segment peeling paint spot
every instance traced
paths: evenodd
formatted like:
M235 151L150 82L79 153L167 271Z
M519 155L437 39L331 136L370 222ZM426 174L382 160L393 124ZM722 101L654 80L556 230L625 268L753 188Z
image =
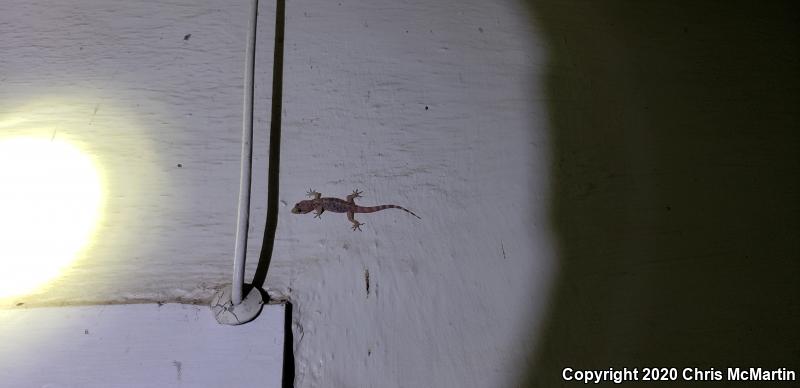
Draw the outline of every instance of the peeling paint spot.
M172 364L176 367L177 375L177 379L179 382L182 378L182 362L175 360L174 359Z
M365 270L365 287L367 298L369 297L370 291L370 286L369 271L367 270Z

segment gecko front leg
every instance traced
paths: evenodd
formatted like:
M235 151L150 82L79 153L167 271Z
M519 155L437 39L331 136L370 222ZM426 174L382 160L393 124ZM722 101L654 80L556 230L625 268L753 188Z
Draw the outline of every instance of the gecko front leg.
M309 188L306 195L314 199L318 199L321 197L321 193L314 191L316 190L310 189Z
M320 218L321 220L321 215L324 213L325 209L321 205L315 208L315 214L314 218Z
M354 212L350 211L347 214L348 220L353 223L352 229L353 231L357 230L361 231L360 226L366 224L358 222L354 217Z

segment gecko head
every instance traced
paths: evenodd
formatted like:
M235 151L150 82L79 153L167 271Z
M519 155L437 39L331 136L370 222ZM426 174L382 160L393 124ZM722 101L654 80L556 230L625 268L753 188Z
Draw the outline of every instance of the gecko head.
M315 209L316 205L314 204L312 200L305 200L299 202L292 208L291 212L295 214L305 214Z

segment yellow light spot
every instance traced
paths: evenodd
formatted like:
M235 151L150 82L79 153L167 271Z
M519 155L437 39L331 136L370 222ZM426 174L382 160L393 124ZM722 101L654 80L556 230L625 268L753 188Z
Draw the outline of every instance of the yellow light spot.
M57 276L80 252L86 246L97 223L101 205L101 185L98 173L89 157L68 143L58 140L31 138L16 138L7 140L0 140L0 298L29 293Z

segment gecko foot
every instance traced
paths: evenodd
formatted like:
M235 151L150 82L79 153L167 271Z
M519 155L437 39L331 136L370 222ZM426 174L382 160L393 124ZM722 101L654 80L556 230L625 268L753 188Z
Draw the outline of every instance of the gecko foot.
M358 230L359 231L363 231L360 228L361 225L365 225L365 223L364 223L357 222L353 224L352 229L354 231Z
M316 190L310 189L309 189L306 194L308 197L315 198L319 198L321 195L321 193L314 191Z
M351 194L346 197L346 201L354 204L354 199L363 197L361 196L362 192L356 189L357 190L354 190L352 194Z
M321 215L324 213L324 209L323 208L319 208L315 210L315 214L314 218L317 218L321 219Z

